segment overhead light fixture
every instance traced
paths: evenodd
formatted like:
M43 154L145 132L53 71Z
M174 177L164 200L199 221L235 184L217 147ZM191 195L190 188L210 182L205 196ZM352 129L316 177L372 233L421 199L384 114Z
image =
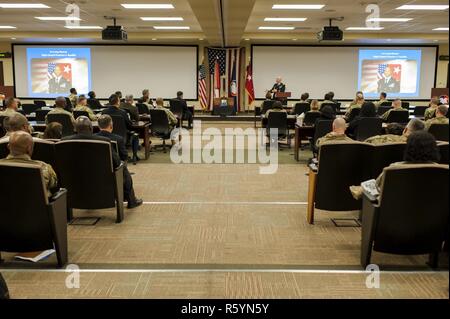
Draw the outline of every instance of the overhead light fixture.
M437 27L439 28L434 28L433 31L449 31L449 27Z
M140 19L144 21L182 21L185 20L181 17L141 17Z
M413 20L413 18L370 18L365 21L374 22L405 22Z
M127 9L174 9L174 6L171 4L121 4L122 6L123 7Z
M188 30L191 28L188 26L154 26L153 28L157 30Z
M14 37L12 37L11 40L16 40L16 38Z
M156 41L158 39L156 38L152 38L152 41Z
M65 28L70 29L78 29L82 30L91 29L104 29L100 26L65 26Z
M274 4L272 7L272 9L279 9L286 10L290 9L295 10L318 10L322 9L325 5L319 4Z
M306 18L272 18L268 17L263 20L269 22L271 21L274 22L300 22L305 21L308 19Z
M449 5L402 5L402 6L395 8L398 10L445 10L449 8Z
M293 30L296 28L294 27L267 27L261 26L257 29L262 30Z
M251 41L250 40L249 38L247 38L243 40L247 41Z
M291 40L296 41L299 40L295 38Z
M203 41L205 39L203 38L199 38L199 41Z
M0 3L0 8L9 9L33 9L50 8L50 7L41 3Z
M382 30L385 28L383 27L347 27L346 30L363 31L377 31Z
M44 21L83 21L80 18L76 17L62 16L64 17L34 17L37 19Z
M0 25L0 29L16 29L16 27L14 26L10 26L6 25L2 26L4 25Z

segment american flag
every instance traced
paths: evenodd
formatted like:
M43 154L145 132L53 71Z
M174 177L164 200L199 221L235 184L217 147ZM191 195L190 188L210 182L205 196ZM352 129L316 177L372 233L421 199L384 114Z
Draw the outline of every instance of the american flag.
M199 96L200 102L202 109L206 109L208 106L208 100L206 84L206 71L205 66L203 61L199 67Z

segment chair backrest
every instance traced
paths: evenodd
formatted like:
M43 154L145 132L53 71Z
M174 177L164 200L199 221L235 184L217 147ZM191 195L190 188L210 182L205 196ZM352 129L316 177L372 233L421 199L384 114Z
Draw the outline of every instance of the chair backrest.
M267 125L267 133L270 134L270 129L278 129L278 136L283 136L287 135L288 128L287 123L287 113L285 112L276 112L272 111L268 114Z
M125 120L122 116L118 115L111 115L111 116L113 123L113 133L123 137L124 141L127 141L127 129Z
M424 117L425 111L428 107L426 106L416 106L414 109L414 113L413 113L415 117Z
M36 117L36 121L39 122L45 122L46 115L51 111L49 110L45 110L39 109L35 111Z
M6 133L6 129L4 127L4 120L8 117L6 116L0 116L0 138L4 136Z
M99 103L98 103L94 100L90 98L88 100L87 98L87 103L90 108L94 110L95 109L99 109L100 107Z
M33 160L37 160L42 161L51 165L54 170L56 171L56 165L57 167L56 158L55 142L47 140L41 139L35 139L34 141L34 145L32 157Z
M305 102L300 102L302 103L296 103L294 106L294 114L299 115L306 112L310 111L310 104Z
M340 110L340 103L322 103L320 106L320 110L321 110L326 106L330 106L334 109L335 113L338 113Z
M139 114L150 114L149 109L147 105L143 103L136 103L136 106L138 110Z
M381 134L382 128L382 120L381 118L373 117L365 117L359 119L359 123L356 129L355 136L356 136L356 140L361 141L363 141L370 137Z
M386 121L389 123L408 123L409 119L409 112L407 111L391 111Z
M379 105L385 107L387 106L392 107L392 102L388 101L384 101L386 102L383 102Z
M33 101L36 106L40 108L45 107L46 107L46 102L43 100L35 100Z
M89 113L86 111L73 111L74 118L76 119L80 116L84 116L89 117Z
M315 130L312 142L313 144L314 145L315 145L317 140L332 131L332 128L333 120L320 120L316 122L315 126Z
M315 198L316 208L320 209L336 211L345 211L358 209L361 207L361 203L353 198L348 188L353 185L358 185L365 180L369 179L370 167L369 161L370 157L370 145L364 143L354 142L343 142L341 143L335 143L323 144L319 150L319 172L318 170Z
M384 102L378 107L377 112L377 114L380 116L387 112L388 110L394 108L391 106L391 102ZM382 105L386 103L390 103L387 105Z
M385 167L389 166L390 164L403 161L404 157L404 153L406 148L406 143L387 143L389 144L372 145L373 149L370 163L372 168L371 178L377 178L381 173Z
M272 109L273 105L276 101L274 100L265 100L263 103L261 110L261 114L265 114L269 109Z
M183 114L183 106L182 101L181 101L177 99L170 99L169 102L170 106L170 110L171 110L173 114L177 115L181 118Z
M151 127L152 133L159 135L167 135L170 133L170 129L167 115L165 111L164 110L156 109L150 109L149 112L151 119L151 124L150 129Z
M353 110L352 108L348 117L347 122L351 122L354 119L360 114L361 108L353 108Z
M2 206L0 210L0 251L18 252L46 250L53 247L53 234L47 205L48 201L44 183L44 179L40 168L36 165L29 164L1 163L0 166L0 201ZM26 193L26 200L22 199Z
M448 142L449 140L449 124L432 124L429 129L428 132L434 136L436 140L440 141L444 141Z
M26 103L24 104L22 104L22 110L28 115L35 112L36 110L40 108L40 107L34 104Z
M57 122L61 124L62 126L62 136L66 136L73 135L74 133L74 127L71 119L69 115L67 114L58 113L54 113L52 114L47 114L47 122L49 123L53 122Z
M449 144L448 142L446 143L442 143L438 144L438 146L440 153L441 156L440 161L441 164L449 164Z
M320 112L308 112L304 114L306 115L305 116L303 120L303 125L306 126L313 126L318 118L322 115L321 114Z
M408 102L402 101L401 105L402 107L403 108L409 110L410 103Z
M71 100L67 97L65 97L66 104L66 108L68 109L72 109L73 107Z
M68 140L66 141L61 141L55 144L60 185L68 190L68 204L70 208L87 209L98 209L114 207L115 199L115 180L113 170L111 147L111 143L105 141L89 140Z
M447 239L448 231L449 202L447 196L449 189L449 168L445 165L401 165L397 167L389 167L384 170L384 178L381 185L381 197L377 223L374 229L374 250L388 253L411 254L422 254L440 251L443 241ZM437 196L436 192L437 188L442 196Z
M8 146L9 142L9 140L7 141L0 142L0 159L5 158L8 156L9 152Z

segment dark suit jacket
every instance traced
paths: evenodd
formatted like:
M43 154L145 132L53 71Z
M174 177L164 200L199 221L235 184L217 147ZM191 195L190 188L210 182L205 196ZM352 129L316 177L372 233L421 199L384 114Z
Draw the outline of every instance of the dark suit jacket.
M399 81L396 81L392 76L386 84L386 82L384 78L379 80L378 83L378 92L395 93L399 93L400 91L400 85Z
M185 100L180 98L174 98L177 100L181 101L181 102L183 109L183 113L189 112L189 110L187 104Z
M285 92L286 88L285 84L281 83L277 84L278 83L275 83L272 88L271 90L275 90L275 89L279 92Z
M91 109L99 109L103 108L103 107L99 101L100 100L94 99L89 98L87 101L88 104Z
M128 131L132 131L133 127L133 124L128 115L127 112L121 109L114 106L109 105L102 113L103 114L107 114L111 116L122 116L125 121L126 126Z
M93 140L104 141L109 143L112 141L109 139L104 137L91 134L75 134L73 135L64 137L60 140ZM114 147L111 147L112 151L112 155L113 167L116 168L121 165L121 161L119 157L119 156L115 150Z
M118 146L119 156L122 161L126 161L128 158L128 153L125 144L124 139L120 136L116 134L110 133L106 131L101 130L99 133L95 134L97 136L104 137L108 139L109 140L116 141Z

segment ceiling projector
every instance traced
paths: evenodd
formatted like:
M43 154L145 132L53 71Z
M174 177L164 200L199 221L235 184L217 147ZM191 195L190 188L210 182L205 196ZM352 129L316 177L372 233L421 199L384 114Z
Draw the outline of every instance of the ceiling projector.
M343 39L343 31L338 28L340 27L334 26L325 26L322 31L321 31L317 33L317 37L319 41L342 41Z
M127 39L127 33L123 28L122 26L107 26L102 32L102 40L119 40L126 41Z

